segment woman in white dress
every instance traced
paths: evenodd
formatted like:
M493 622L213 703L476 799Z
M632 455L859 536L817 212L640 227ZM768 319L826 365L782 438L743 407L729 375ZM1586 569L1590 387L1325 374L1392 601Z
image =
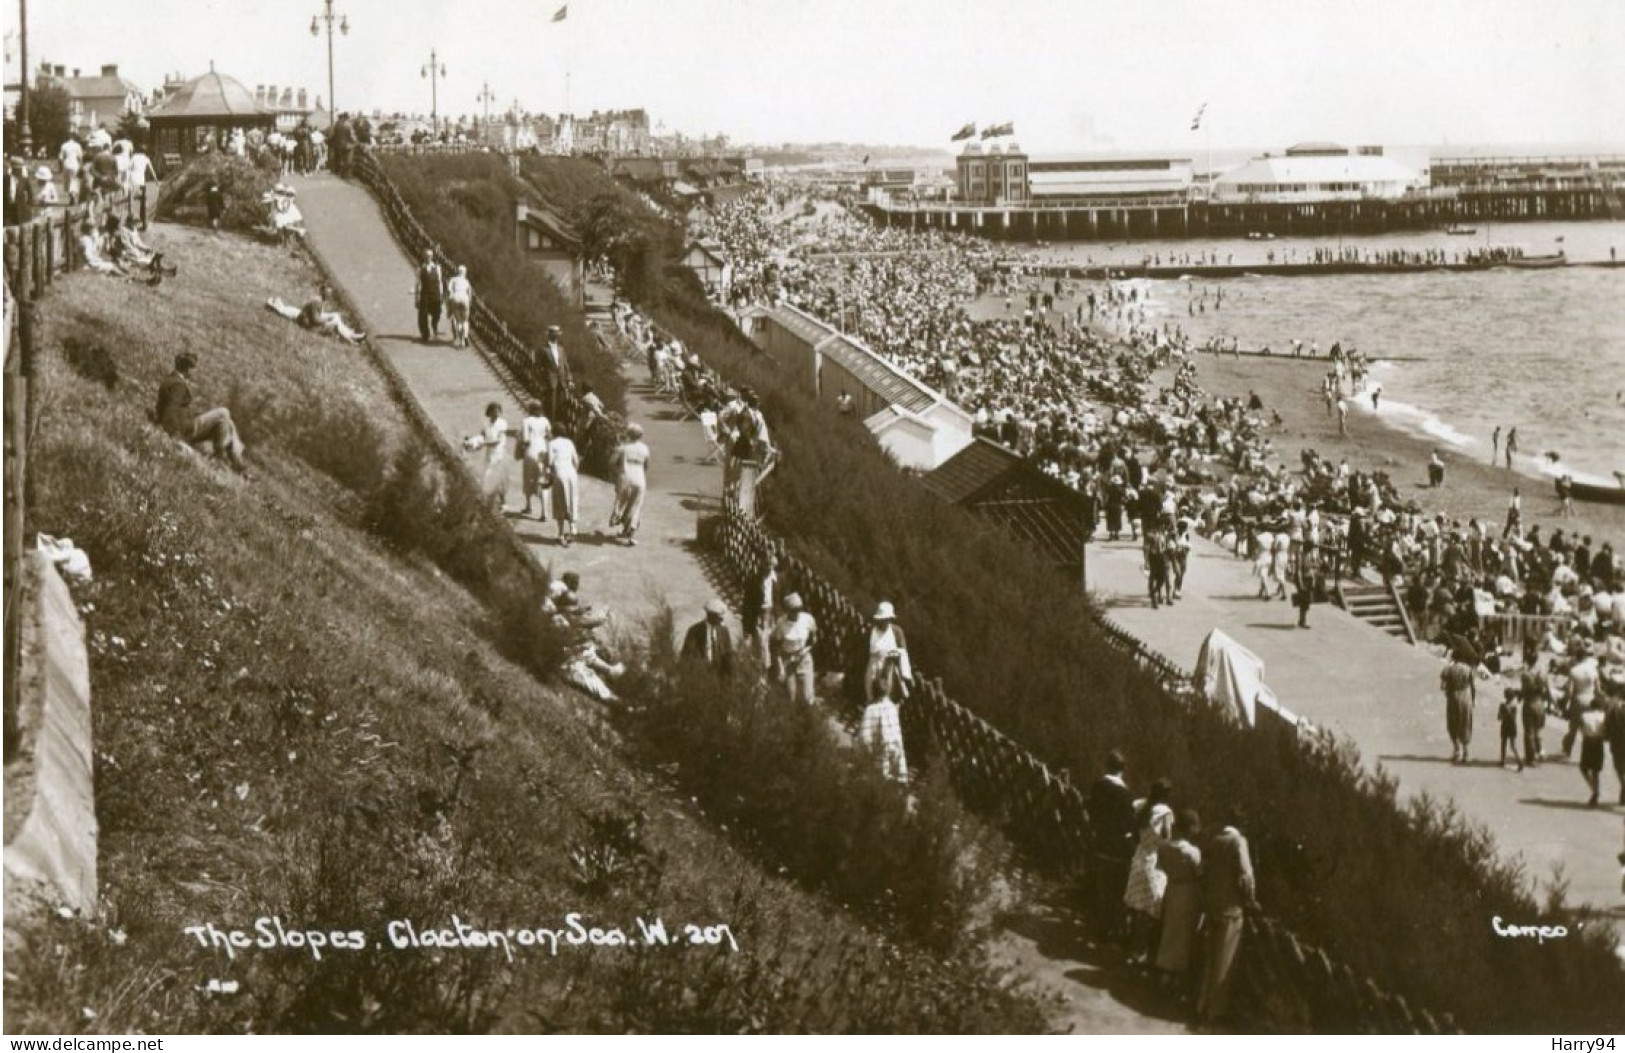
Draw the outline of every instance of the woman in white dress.
M551 488L546 466L548 440L551 434L551 426L540 401L532 401L528 408L528 414L522 421L519 441L522 458L522 483L525 505L522 515L530 514L533 495L540 506L536 514L542 522L549 518L550 494Z
M905 783L909 779L898 703L905 695L899 678L898 659L894 656L885 661L881 674L875 678L876 697L872 699L863 712L858 737L879 759L882 773L888 779Z
M895 677L901 684L899 689L906 698L907 686L912 680L912 672L908 654L906 638L901 627L897 625L894 605L888 601L881 601L874 613L869 638L868 659L865 672L866 701L872 702L889 690L888 684Z
M627 441L618 448L615 457L618 469L617 478L616 503L610 519L610 527L622 527L621 537L630 546L636 544L635 534L638 528L647 487L646 469L651 456L650 448L642 441L643 428L634 423L627 426Z
M558 524L560 545L567 547L572 543L578 514L579 480L578 476L580 461L575 445L567 433L560 429L547 445L549 470L552 478L552 496L554 516Z
M467 444L471 450L482 450L486 462L481 477L482 494L498 513L502 511L505 501L509 458L505 446L510 434L510 425L502 418L500 403L492 402L487 405L485 413L487 422L479 435L469 437Z

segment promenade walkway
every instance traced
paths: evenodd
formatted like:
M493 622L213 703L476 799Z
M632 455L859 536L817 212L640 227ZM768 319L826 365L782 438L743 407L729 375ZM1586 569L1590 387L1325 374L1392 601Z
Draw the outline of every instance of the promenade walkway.
M720 508L721 468L704 462L709 449L696 422L682 420L671 404L655 396L649 384L632 382L627 401L628 419L642 423L653 455L638 547L627 548L604 536L614 493L609 483L583 475L581 535L570 549L558 546L554 526L515 516L522 503L516 470L510 482L507 512L518 534L557 575L573 569L582 575L584 599L615 612L621 625L651 615L663 600L675 609L679 630L701 616L702 603L718 594L693 549L699 514ZM419 343L413 302L413 265L392 237L382 213L364 187L323 174L296 181L310 239L362 315L359 323L400 373L436 427L455 444L481 428L485 404L499 400L510 423L517 423L520 407L475 351ZM1071 915L1040 905L1030 907L994 938L989 951L1054 1003L1057 1026L1079 1033L1182 1034L1180 1010L1146 983L1113 967L1090 949ZM642 364L632 364L628 375L642 378Z
M578 537L569 549L558 545L556 525L517 515L523 507L518 462L511 464L506 511L517 533L557 575L572 570L581 575L584 601L613 611L621 625L653 614L662 600L674 607L679 629L700 618L703 603L717 594L691 551L701 510L720 508L721 468L701 463L709 450L697 424L680 421L671 404L655 397L647 384L632 383L627 400L628 419L643 424L653 458L648 470L650 482L637 547L627 547L611 536L607 523L614 501L612 484L583 474ZM454 445L483 428L486 403L501 402L505 418L516 427L524 412L516 396L507 391L476 350L451 347L448 322L442 326L442 341L427 346L419 341L413 296L414 267L394 239L377 204L363 186L321 174L296 181L310 239L363 316L360 323L404 379L434 424ZM470 465L477 470L483 455L469 454Z
M1266 681L1286 709L1354 740L1368 765L1381 764L1399 779L1402 796L1426 794L1454 801L1466 815L1490 828L1502 852L1521 855L1532 878L1548 883L1559 865L1570 886L1569 898L1625 918L1618 864L1624 808L1586 808L1587 791L1575 764L1557 760L1518 773L1497 768L1499 680L1480 681L1469 765L1452 766L1439 679L1441 662L1424 649L1411 646L1329 604L1312 608L1307 631L1296 628L1296 610L1288 602L1259 600L1249 563L1200 538L1192 551L1182 599L1170 608L1150 609L1139 544L1125 540L1088 546L1088 582L1114 620L1185 670L1193 671L1202 639L1219 627L1265 661ZM1543 737L1546 752L1556 752L1566 724L1549 720ZM1610 769L1604 773L1603 804L1618 800L1618 788Z

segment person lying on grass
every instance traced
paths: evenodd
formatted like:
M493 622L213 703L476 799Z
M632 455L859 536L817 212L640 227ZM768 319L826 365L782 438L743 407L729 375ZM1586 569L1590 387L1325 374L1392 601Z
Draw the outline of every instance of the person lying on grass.
M276 313L310 331L326 335L334 335L351 343L357 343L365 338L365 333L349 328L340 313L329 309L328 301L331 292L324 285L300 308L296 308L277 297L271 297L267 302L267 307Z

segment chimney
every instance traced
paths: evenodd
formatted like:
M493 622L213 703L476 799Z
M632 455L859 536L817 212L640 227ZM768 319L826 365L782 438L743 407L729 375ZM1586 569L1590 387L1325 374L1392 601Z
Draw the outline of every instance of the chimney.
M286 110L291 109L293 104L293 89L290 87L285 87L281 95L280 108Z
M117 64L104 64L101 68L101 76L106 77L118 77L118 68Z
M78 79L81 75L81 69L77 67L73 69L73 78Z
M267 85L266 94L263 104L266 108L274 108L276 101L276 87L273 85Z
M56 77L61 78L66 77L66 67L63 65L58 65L54 67L54 73Z
M254 98L257 105L264 103L265 85L256 85Z
M307 104L307 90L304 88L299 89L297 98L298 100L297 108L302 111L307 111L309 108Z

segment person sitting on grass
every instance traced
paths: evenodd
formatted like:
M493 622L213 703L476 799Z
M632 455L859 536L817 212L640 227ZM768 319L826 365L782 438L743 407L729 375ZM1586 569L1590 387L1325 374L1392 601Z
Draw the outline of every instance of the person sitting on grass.
M160 384L155 417L159 426L172 436L194 447L205 445L239 472L245 471L244 448L228 409L221 407L198 413L195 409L190 375L197 365L196 356L184 351L175 358L174 372Z
M163 254L148 246L140 237L135 227L135 217L128 217L121 223L117 216L109 213L105 222L103 240L114 263L127 272L135 268L147 269L148 273L174 277L179 269L165 264Z
M162 282L163 272L150 266L144 267L146 274L135 274L118 260L109 258L104 251L101 240L90 220L86 219L81 222L79 230L78 246L86 268L96 273L129 278L155 286Z

